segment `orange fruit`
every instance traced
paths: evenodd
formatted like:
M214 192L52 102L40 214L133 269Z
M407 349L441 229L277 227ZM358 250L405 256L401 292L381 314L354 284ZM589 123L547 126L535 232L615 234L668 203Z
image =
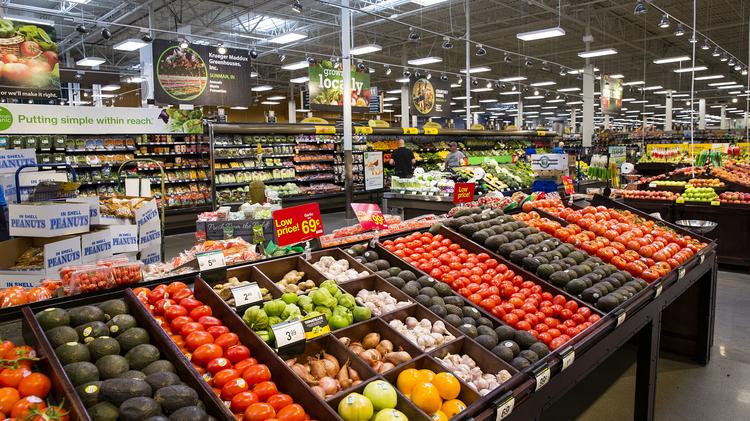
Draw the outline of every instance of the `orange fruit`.
M442 399L448 400L457 398L462 388L459 381L453 374L446 372L441 372L436 375L432 381L432 383L438 390Z
M411 392L411 399L414 404L428 414L432 414L441 409L442 401L438 389L431 383L418 383L413 388Z
M453 400L448 400L443 403L440 410L449 418L453 417L460 412L466 409L466 405L462 401L458 399L451 399Z
M414 386L422 381L418 369L411 368L402 371L397 378L397 387L399 391L405 394L410 394Z
M448 421L448 418L445 413L444 413L440 410L439 410L435 412L435 413L431 415L431 419L434 421Z
M418 370L420 381L421 382L425 382L423 383L431 382L435 376L435 374L432 370L426 369L422 369Z

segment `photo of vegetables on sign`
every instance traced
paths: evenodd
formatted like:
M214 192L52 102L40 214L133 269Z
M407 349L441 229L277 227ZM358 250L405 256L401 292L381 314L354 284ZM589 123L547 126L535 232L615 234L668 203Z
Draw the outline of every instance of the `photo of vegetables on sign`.
M190 48L182 48L178 46L172 46L162 52L157 63L157 77L159 84L169 96L179 101L188 101L196 98L201 95L207 86L208 78L208 72L205 64L203 60L197 52Z
M311 109L326 111L340 111L344 101L343 82L341 63L334 63L329 60L321 60L310 64L308 69L309 85L309 93ZM351 102L352 110L356 112L368 112L371 93L370 88L370 74L366 68L363 70L351 70L351 92L349 96Z
M436 79L418 78L412 77L410 80L410 91L412 108L421 116L450 116L450 105L451 98L449 82Z
M60 95L60 77L58 61L58 46L54 40L55 34L54 27L18 22L0 18L0 97L7 98L34 99L57 99Z

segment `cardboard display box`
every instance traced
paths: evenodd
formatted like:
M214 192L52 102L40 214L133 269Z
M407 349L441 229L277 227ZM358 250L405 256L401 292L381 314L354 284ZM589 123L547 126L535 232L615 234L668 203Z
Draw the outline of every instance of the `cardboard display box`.
M41 238L17 238L0 242L0 250L4 250L0 255L0 287L5 287L17 285L28 287L38 286L42 280L48 278L57 279L59 269L65 266L81 264L81 236L70 236L69 237ZM20 256L31 247L42 247L44 251L44 268L37 270L11 270Z
M10 235L14 237L36 237L47 238L73 234L85 233L89 231L90 221L89 203L67 202L36 202L32 203L9 204L9 225Z

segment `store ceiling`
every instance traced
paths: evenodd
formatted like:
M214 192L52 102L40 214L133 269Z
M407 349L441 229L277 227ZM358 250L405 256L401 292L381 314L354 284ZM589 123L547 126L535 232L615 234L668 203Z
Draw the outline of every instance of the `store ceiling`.
M289 71L281 69L280 55L286 55L286 62L298 61L307 56L319 58L340 56L340 9L337 1L302 0L303 13L292 11L292 0L255 1L189 0L84 0L62 1L40 0L14 0L3 2L6 14L53 21L61 41L62 63L73 63L85 53L106 58L108 64L100 66L101 70L133 74L138 73L139 53L114 51L112 45L129 38L140 38L149 26L149 13L154 38L176 39L178 28L189 26L193 42L223 43L229 47L256 48L261 54L255 65L262 83L272 82L278 88L277 93L289 89L289 79L306 74L304 70ZM590 49L615 48L619 54L591 59L601 74L623 74L625 81L645 80L647 85L658 85L684 93L690 91L690 73L674 73L681 63L654 65L654 59L692 54L691 31L680 37L675 36L675 18L687 23L692 22L692 2L687 0L659 0L647 5L648 13L634 15L635 0L562 1L559 18L557 2L537 0L472 0L470 4L471 40L483 44L488 53L480 58L474 54L477 46L471 45L471 66L488 66L493 70L476 76L489 79L518 75L527 76L525 83L554 81L558 84L541 90L582 86L577 75L560 76L561 66L567 70L583 68L585 61L576 55L585 49L583 38L588 26L593 40ZM447 0L424 8L415 2L430 4L432 0L351 0L354 16L354 45L375 44L382 46L382 51L361 56L366 62L374 62L373 85L385 90L398 88L399 68L386 77L382 63L400 65L411 59L429 56L442 57L442 63L423 66L437 75L442 72L456 74L465 67L465 42L461 39L466 32L465 1ZM708 69L695 75L723 75L728 80L742 83L747 78L711 54L717 45L744 63L748 62L748 18L750 14L750 0L702 0L698 2L697 25L699 31L710 38L708 50L700 49L705 37L699 36L696 46L696 65L706 65ZM558 26L558 22L567 33L562 37L526 42L516 39L516 33ZM712 102L729 101L728 91L706 86L713 81L695 81L695 90ZM266 41L269 36L292 30L307 33L306 39L279 47ZM672 15L670 28L662 29L658 25L662 15L658 7ZM443 34L452 37L453 49L442 49ZM89 32L86 36L76 32L76 25L83 21ZM409 42L410 26L420 35L419 41ZM106 26L113 36L104 40L100 31ZM625 96L641 96L640 92L626 88ZM503 51L511 52L512 63L505 62ZM532 57L533 66L524 66L524 56ZM481 96L497 97L497 89Z

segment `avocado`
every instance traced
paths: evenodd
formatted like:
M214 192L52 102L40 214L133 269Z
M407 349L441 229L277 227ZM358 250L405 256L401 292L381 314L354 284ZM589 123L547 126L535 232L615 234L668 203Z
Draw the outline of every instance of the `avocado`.
M425 275L418 277L417 281L420 285L422 287L432 287L436 281L435 279L429 276Z
M378 271L377 265L371 262L364 263L364 265L369 271L376 272Z
M117 377L126 372L129 371L130 367L128 360L120 355L105 355L96 361L96 366L100 374L100 379L104 380Z
M121 351L126 352L139 345L144 344L148 344L150 340L148 332L144 329L139 327L133 327L119 334L116 339L120 345Z
M125 421L140 421L146 418L161 415L161 406L157 401L149 397L135 397L127 400L121 404L119 410L120 420Z
M106 318L103 310L95 306L87 305L67 310L70 317L70 324L75 327L88 323L96 321L105 322Z
M66 326L60 326L54 327L46 331L45 333L53 349L68 342L74 342L78 341L78 335L76 331L72 327L64 325Z
M86 383L97 381L99 380L99 375L98 370L94 364L89 362L84 361L82 362L76 362L65 365L63 368L71 383L76 386Z
M84 406L88 408L95 405L99 402L98 398L99 390L101 383L100 381L94 381L92 382L85 383L76 387L76 392L84 405Z
M159 371L161 372L156 372L147 376L145 380L151 386L153 390L157 390L167 386L181 384L181 380L179 376L173 372L165 371Z
M488 335L494 338L495 338L495 343L493 347L498 343L497 335L494 330L490 327L483 325L478 325L477 327L477 331L479 336L484 335Z
M368 262L374 262L379 259L379 255L374 251L369 250L371 251L367 251L362 255L367 261ZM376 266L378 266L377 263Z
M529 347L529 351L530 350L536 353L539 358L542 358L548 354L549 354L549 350L548 348L544 343L540 342L536 342Z
M435 305L437 305L443 307L445 306L445 303L442 297L438 296L435 296L430 298L430 306Z
M394 277L398 277L399 273L402 271L401 268L397 267L391 267L386 270L388 271L390 276Z
M405 285L405 283L403 279L399 277L394 276L390 276L385 280L394 286L399 289L402 289Z
M455 314L449 314L444 317L444 320L453 326L456 327L462 324L463 322L460 316L459 316Z
M465 318L466 317L470 317L476 320L480 318L481 314L478 309L475 308L470 306L464 306L462 309Z
M549 264L542 264L537 267L536 274L541 278L545 280L549 279L550 277L554 272L554 268Z
M55 353L62 364L65 365L72 363L86 361L90 361L91 359L90 352L86 346L77 342L68 342L55 348Z
M523 259L522 264L523 267L528 269L530 272L535 273L540 265L542 264L539 259L533 256L528 256Z
M131 349L125 354L125 358L129 361L130 367L139 370L145 367L151 363L159 359L160 353L157 347L150 344L140 344Z
M389 271L387 270L379 270L375 272L376 275L382 277L380 278L386 279L390 277L391 276Z
M531 256L529 252L525 250L517 250L510 253L510 260L514 263L518 265L522 264L524 259L527 257Z
M415 298L416 301L420 304L428 308L431 304L431 297L423 294L418 294Z
M537 362L539 359L539 357L534 351L526 349L528 350L523 350L519 353L519 357L527 359L529 363L533 364Z
M433 287L440 297L444 297L453 295L453 292L451 288L447 283L441 282L434 282Z
M441 318L445 317L448 314L446 309L445 306L437 305L433 305L429 307L429 310L433 312L436 315Z
M514 250L515 252L515 247L514 245L510 243L505 243L507 244L503 244L497 249L498 253L504 257L508 257Z
M143 371L134 370L130 370L118 376L118 378L127 379L145 380L147 376L147 375L142 372Z
M503 346L509 348L513 353L513 357L517 356L520 352L520 348L518 344L512 340L505 340L500 343L499 346Z
M411 297L415 297L419 294L420 284L416 281L410 281L405 284L402 290L405 293Z
M158 416L153 416L145 419L144 421L169 421L169 418L165 417L167 416L160 415Z
M116 339L106 336L101 336L88 343L87 347L90 353L92 361L96 361L106 355L120 355L120 347L119 343Z
M478 333L476 327L472 325L468 324L463 324L459 326L458 325L458 329L469 337L474 338L478 336Z
M109 320L117 315L122 314L128 314L129 310L128 306L123 299L114 299L103 302L97 306L102 309L105 314L105 319Z
M177 410L169 416L169 421L208 421L212 419L203 409L197 406L187 406L189 407L184 407Z
M152 397L152 390L150 386L146 381L131 379L114 378L103 381L100 388L100 399L106 400L118 406L127 400L134 397Z
M79 336L79 341L83 343L88 343L101 336L107 336L110 332L105 323L98 321L94 321L80 325L75 328Z
M377 259L372 262L373 263L377 266L379 270L386 270L390 268L391 267L390 263L386 260L382 259Z
M558 271L551 274L549 278L550 283L557 287L564 287L570 280L569 272L563 271Z
M480 326L486 326L491 328L494 326L492 322L492 321L485 317L481 317L477 319L477 325Z
M361 255L365 253L366 249L365 245L359 244L351 247L349 250L353 250L351 251L356 255Z
M489 250L494 251L498 249L502 245L508 242L508 238L504 235L500 234L495 235L491 236L484 242L484 246L488 248Z
M455 295L441 295L443 298L446 305L451 305L456 306L460 308L464 304L464 300L459 296Z
M497 344L497 340L496 336L486 335L487 334L478 335L475 339L477 343L478 343L485 348L489 350L493 349Z
M501 344L496 346L492 348L491 352L503 360L509 363L514 359L513 350Z
M601 310L607 312L611 311L619 305L619 301L612 295L609 294L599 298L596 303L596 307Z
M537 339L530 332L522 330L517 330L514 337L514 341L523 349L529 348L533 343L537 342Z
M88 409L88 414L92 421L117 421L119 416L119 412L116 406L109 402L101 402Z
M37 313L36 317L43 330L46 331L55 327L64 326L69 326L71 322L70 316L65 310L58 308L48 308Z
M598 289L594 287L592 287L585 289L581 294L581 298L585 301L591 303L593 303L597 301L603 295Z
M461 234L467 237L471 237L477 230L478 232L478 227L474 224L465 224L461 226L460 226L458 230Z
M162 407L166 413L173 413L181 408L197 405L199 402L199 398L197 392L188 386L180 385L174 385L158 389L154 395L154 399L162 405Z
M424 287L420 289L419 294L422 295L426 295L430 297L433 297L438 296L437 292L434 288L430 287Z
M439 233L442 226L442 224L440 223L435 223L430 226L429 233L435 235Z
M514 358L510 363L513 367L520 371L521 370L523 370L527 368L531 365L529 361L525 358L519 356L519 357Z
M406 282L412 281L416 281L417 279L416 275L411 271L409 270L400 270L396 276L397 276L402 279Z
M107 326L109 330L111 336L116 336L125 331L133 327L137 327L137 322L134 317L128 314L120 314L112 317L112 319L107 322Z
M477 325L477 321L474 318L470 317L463 317L462 319L462 323L460 324L467 324L472 326L476 326Z
M576 295L580 294L586 287L586 282L581 279L575 279L568 282L565 286L565 290L571 294Z

